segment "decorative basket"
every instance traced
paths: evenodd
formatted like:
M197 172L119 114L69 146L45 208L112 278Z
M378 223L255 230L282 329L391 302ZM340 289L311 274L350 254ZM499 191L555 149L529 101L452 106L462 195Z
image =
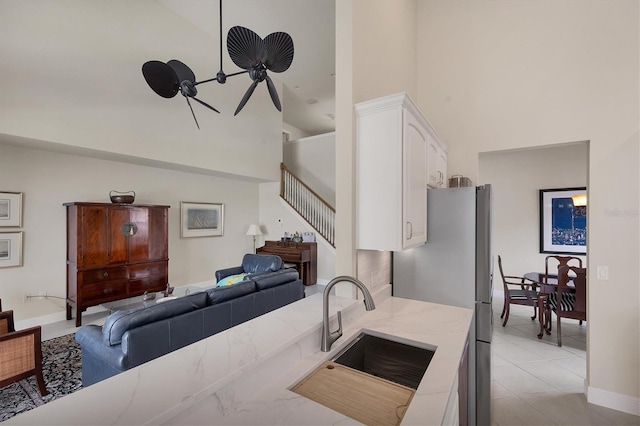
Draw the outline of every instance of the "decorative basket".
M109 193L110 199L112 203L129 204L133 203L135 199L135 192L133 191L119 192L114 190Z

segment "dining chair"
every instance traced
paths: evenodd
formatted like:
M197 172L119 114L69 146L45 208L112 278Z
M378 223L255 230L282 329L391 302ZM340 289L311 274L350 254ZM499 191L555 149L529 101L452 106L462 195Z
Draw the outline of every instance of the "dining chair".
M576 267L582 268L582 260L580 257L572 256L566 256L550 255L545 257L545 282L547 282L550 275L558 275L558 271L561 266L575 266L569 263L574 263ZM555 269L553 269L553 264L557 261L557 265Z
M44 381L42 369L41 330L40 326L33 327L15 332L14 326L13 311L0 312L0 388L29 377L35 374L36 382L40 393L43 397L48 394Z
M580 257L572 256L565 256L551 255L545 257L545 274L544 281L547 282L550 274L557 276L558 275L558 271L561 266L573 266L569 264L571 263L576 264L577 267L582 268L582 260ZM552 259L558 262L555 270L551 269L549 264ZM582 325L582 320L578 322ZM552 273L555 272L555 274Z
M504 318L502 326L506 326L509 316L511 304L532 306L534 310L534 315L530 318L535 321L537 314L537 296L538 298L537 284L525 282L525 277L505 275L503 271L501 256L498 254L498 262L500 273L502 277L504 292L504 304L501 316L500 318Z
M551 331L551 311L555 312L557 320L557 327L556 325L558 346L562 347L561 324L561 318L569 318L578 320L581 322L587 320L586 304L586 268L573 267L564 265L559 268L558 277L558 283L555 292L549 293L544 300L544 305L543 312L539 313L544 316L544 326L537 338L541 339L544 331L548 336ZM569 276L570 272L576 276ZM572 286L568 285L572 281Z

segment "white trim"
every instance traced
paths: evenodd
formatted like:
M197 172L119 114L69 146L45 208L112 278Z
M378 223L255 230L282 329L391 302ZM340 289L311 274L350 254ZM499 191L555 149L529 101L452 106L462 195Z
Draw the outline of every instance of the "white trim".
M40 325L41 326L58 322L66 321L66 311L62 311L56 313L15 321L15 329L20 330ZM99 305L97 306L90 307L82 314L84 315L102 312L108 310ZM75 327L75 317L69 322L73 321Z
M629 396L609 391L588 386L586 386L586 390L587 400L589 403L613 409L619 411L635 415L640 417L640 398L636 398Z

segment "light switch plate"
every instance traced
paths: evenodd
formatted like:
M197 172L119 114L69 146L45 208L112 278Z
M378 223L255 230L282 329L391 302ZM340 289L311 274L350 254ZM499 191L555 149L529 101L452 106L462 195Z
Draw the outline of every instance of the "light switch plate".
M609 279L609 275L608 266L597 265L597 279L602 280L607 280Z

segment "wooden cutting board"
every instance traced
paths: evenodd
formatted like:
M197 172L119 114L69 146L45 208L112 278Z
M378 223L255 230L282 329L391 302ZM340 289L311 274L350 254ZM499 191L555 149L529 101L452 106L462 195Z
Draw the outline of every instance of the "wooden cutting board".
M415 390L329 361L324 363L291 389L292 391L367 425L398 425L402 419L407 407L413 396Z

